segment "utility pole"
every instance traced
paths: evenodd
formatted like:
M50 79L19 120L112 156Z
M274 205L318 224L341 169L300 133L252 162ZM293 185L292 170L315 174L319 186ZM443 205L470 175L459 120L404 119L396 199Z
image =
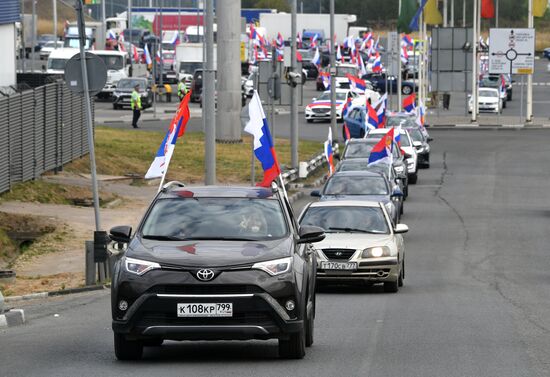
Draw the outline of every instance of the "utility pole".
M291 104L290 111L291 146L291 167L296 169L299 167L298 144L298 120L297 97L297 88L291 86L290 91L290 100ZM297 0L291 0L291 63L290 72L294 72L297 65L297 61L296 57L297 53L297 45L296 41L297 33Z
M527 94L526 117L526 122L530 124L533 120L533 77L530 73L527 77ZM528 28L534 28L533 7L533 0L528 0Z
M443 27L447 27L448 25L448 21L447 23L448 17L448 0L443 0Z
M336 87L335 76L336 72L335 59L335 54L334 35L335 31L334 18L335 11L334 0L330 0L330 67L331 97L331 128L333 137L337 140L339 139L336 127Z
M107 30L106 21L106 3L105 5L106 0L101 0L102 14L102 28L101 26L102 33L101 37L100 46L101 49L105 49L106 47ZM56 2L56 0L53 1Z
M127 21L127 27L129 31L130 44L131 46L132 36L132 0L128 0ZM129 76L132 77L133 75L132 59L129 59L130 63L129 72ZM156 107L156 96L154 93L153 100ZM153 66L155 63L156 59L153 58ZM154 68L153 71L155 71Z
M496 0L495 9L495 28L499 28L499 0Z
M463 0L463 6L462 23L462 27L466 27L466 1L468 0Z
M451 0L450 17L450 27L454 27L454 18L455 20L454 11L454 0Z
M471 96L472 102L472 109L471 122L474 123L477 121L477 45L478 41L477 32L477 0L473 0L473 24L472 31L473 29L472 52L472 81L471 86L472 92Z
M160 66L159 85L157 88L157 93L160 93L160 88L163 87L163 73L164 69L163 54L163 9L164 1L162 0L158 0L161 2L160 9L159 25L160 49Z
M214 14L213 9L213 0L206 0L205 6L206 8L206 13L203 24L203 29L205 33L206 65L203 69L203 112L203 116L205 123L205 185L216 185L216 123L215 100L215 75L213 49L214 42L213 35Z
M53 0L53 28L55 39L54 49L57 49L58 32L57 29L57 0Z
M397 107L400 111L400 109L402 102L401 90L402 84L402 70L401 51L402 47L401 46L401 41L398 33L398 52L397 50L398 58L398 75L397 94L398 98L397 103ZM401 14L401 8L402 2L403 1L399 0L398 17L399 18Z
M32 4L32 36L31 57L31 72L33 72L35 68L35 57L36 35L36 0L31 0Z
M216 2L216 12L218 24L217 39L217 91L218 95L217 104L217 111L224 116L217 117L216 122L217 139L224 142L242 142L241 131L241 73L240 50L240 39L241 27L240 18L241 0L225 0Z

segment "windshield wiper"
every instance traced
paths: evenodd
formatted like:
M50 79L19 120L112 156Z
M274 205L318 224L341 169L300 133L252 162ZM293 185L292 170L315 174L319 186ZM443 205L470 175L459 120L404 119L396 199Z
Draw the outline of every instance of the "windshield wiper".
M347 232L357 232L373 234L380 234L380 232L372 231L370 231L362 229L346 227L329 227L328 230L342 231Z
M172 241L183 241L187 239L183 238L182 238L174 236L164 235L143 235L142 238L147 239L153 240Z

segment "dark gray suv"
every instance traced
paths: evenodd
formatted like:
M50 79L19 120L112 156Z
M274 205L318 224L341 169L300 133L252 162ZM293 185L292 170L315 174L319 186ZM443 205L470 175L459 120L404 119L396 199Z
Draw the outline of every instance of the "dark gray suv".
M156 196L134 234L128 225L111 228L110 237L114 242L127 243L127 250L116 265L111 286L112 322L116 358L124 360L141 358L144 346L160 346L164 340L216 340L279 339L279 356L286 358L303 358L306 347L312 345L315 314L316 253L310 243L324 240L324 231L316 227L298 225L286 196L275 185L271 189L247 187L182 187L176 184L169 184Z

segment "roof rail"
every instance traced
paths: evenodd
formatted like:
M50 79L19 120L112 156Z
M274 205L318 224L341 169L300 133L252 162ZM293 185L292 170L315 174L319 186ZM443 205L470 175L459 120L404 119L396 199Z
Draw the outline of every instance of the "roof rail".
M185 184L179 181L171 181L162 186L162 191L164 192L169 190L175 187L185 187Z

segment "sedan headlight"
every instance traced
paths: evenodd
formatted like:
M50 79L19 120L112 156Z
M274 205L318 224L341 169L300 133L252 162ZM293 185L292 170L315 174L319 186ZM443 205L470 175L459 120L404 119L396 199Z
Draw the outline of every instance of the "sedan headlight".
M375 247L364 249L362 253L362 258L371 258L386 257L390 256L390 250L387 246L384 246L380 247Z
M257 269L262 270L272 276L276 276L285 273L289 271L291 267L292 259L291 257L284 258L268 261L256 263L252 266L253 269Z
M159 269L161 268L159 264L155 262L146 261L127 257L125 260L125 267L128 272L138 275L142 275L151 270L155 269Z
M401 174L399 173L403 173L404 167L400 165L401 166L396 166L394 167L396 172L396 173Z

